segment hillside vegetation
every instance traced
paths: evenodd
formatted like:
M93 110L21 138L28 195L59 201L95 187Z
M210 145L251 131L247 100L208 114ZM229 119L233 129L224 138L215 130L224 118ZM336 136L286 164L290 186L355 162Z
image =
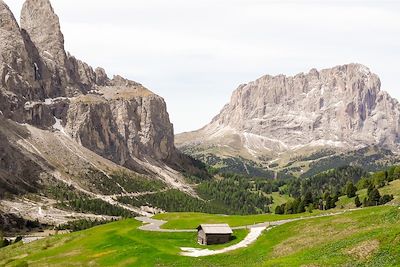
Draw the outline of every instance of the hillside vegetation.
M263 177L250 177L237 174L224 173L219 169L203 166L203 170L209 174L204 177L199 177L192 175L186 177L193 184L200 198L193 197L175 189L163 190L156 188L159 192L135 196L120 196L115 199L121 202L135 207L148 206L159 208L167 212L198 212L216 214L247 215L273 213L280 214L293 214L309 212L316 210L329 210L343 205L338 201L348 194L351 198L356 196L357 190L367 189L367 194L358 196L361 205L368 206L380 204L381 205L391 201L391 194L377 190L400 178L400 167L394 166L371 174L359 166L346 166L326 171L309 177L299 178L294 177L283 179L267 179ZM81 206L76 207L75 202L71 202L75 210L82 211ZM90 205L89 200L81 199L85 207ZM369 196L370 191L374 189L374 197ZM350 195L349 190L354 192Z
M257 241L248 247L225 254L198 258L193 258L180 256L180 247L199 247L196 243L196 233L168 233L146 232L138 230L139 222L131 219L100 226L87 230L70 234L56 236L26 245L16 244L0 250L0 265L15 266L151 266L340 266L400 266L400 210L396 207L371 207L333 217L323 217L289 223L275 228L263 234ZM240 240L245 233L237 232Z
M163 227L167 229L192 229L201 223L228 223L232 226L250 225L267 221L273 221L296 218L299 217L307 217L327 213L337 212L346 209L352 209L356 208L354 201L355 197L350 198L342 195L336 203L336 207L334 209L326 210L320 210L316 209L311 212L306 212L298 214L285 214L281 215L269 213L271 214L245 215L246 216L235 215L226 215L197 213L167 213L155 215L153 218L168 221ZM383 194L394 196L394 200L390 201L391 205L400 205L400 180L396 180L378 189ZM360 199L367 197L367 189L363 189L356 192ZM272 196L277 199L276 195L282 196L275 192ZM281 201L285 201L283 197L287 197L287 195L283 195ZM288 200L291 201L290 197Z

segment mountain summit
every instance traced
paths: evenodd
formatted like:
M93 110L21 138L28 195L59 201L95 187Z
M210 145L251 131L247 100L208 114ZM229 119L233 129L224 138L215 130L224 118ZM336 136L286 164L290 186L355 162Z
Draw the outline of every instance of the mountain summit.
M131 81L119 76L109 78L103 68L95 69L66 52L64 46L64 37L61 31L59 19L48 0L26 0L22 8L20 28L7 4L0 0L0 134L1 138L0 155L0 196L5 192L22 192L26 189L38 188L37 183L47 184L43 179L45 173L49 179L79 181L81 173L93 168L105 174L124 168L161 180L168 185L187 192L193 192L180 173L186 163L190 169L191 161L176 150L174 144L173 126L170 121L164 100L137 82Z
M359 64L349 64L319 71L314 69L305 74L301 73L289 78L283 75L273 76L267 75L247 84L241 85L233 93L231 100L211 122L199 131L177 135L177 145L185 150L200 151L212 154L219 149L218 155L241 156L253 159L265 157L276 158L285 153L295 154L300 151L326 149L351 150L373 145L377 145L394 150L399 148L400 107L399 102L380 89L381 83L379 77L364 66Z

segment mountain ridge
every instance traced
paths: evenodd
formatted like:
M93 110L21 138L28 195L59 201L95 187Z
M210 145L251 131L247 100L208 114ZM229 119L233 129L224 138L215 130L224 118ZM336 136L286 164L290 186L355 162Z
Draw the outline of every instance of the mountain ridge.
M56 214L45 216L41 213L32 212L30 205L40 208L47 203L57 203L53 191L74 194L74 198L85 198L81 201L99 201L105 206L123 209L134 214L148 215L156 210L151 207L126 205L118 202L115 195L129 195L138 192L145 194L152 190L177 189L192 198L198 198L193 186L185 179L187 174L204 174L204 171L195 166L192 159L175 149L173 129L164 99L137 82L126 79L118 75L110 79L103 68L94 68L65 51L64 39L59 20L49 0L26 0L22 8L20 27L6 3L0 0L0 192L0 214L13 210L17 216L28 217L49 223L69 221L68 213L52 207ZM34 198L29 205L22 204L33 194ZM21 203L14 207L10 203ZM61 221L57 213L63 214ZM12 202L3 199L13 198Z
M176 135L176 145L185 152L194 156L210 154L225 157L243 157L250 160L260 161L261 158L279 159L284 154L311 154L319 150L332 148L340 152L354 150L376 145L395 151L399 151L400 107L399 102L386 92L381 90L381 83L379 77L363 65L354 63L321 70L312 69L307 73L302 73L292 76L279 75L275 76L265 75L252 82L240 85L233 93L230 101L211 122L199 130Z

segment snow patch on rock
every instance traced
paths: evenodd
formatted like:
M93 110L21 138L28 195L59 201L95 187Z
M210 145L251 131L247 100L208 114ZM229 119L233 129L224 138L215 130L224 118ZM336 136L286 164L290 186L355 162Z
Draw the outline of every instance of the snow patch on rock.
M55 121L56 121L54 125L53 124L53 129L55 129L59 131L66 136L68 136L65 131L63 126L62 125L62 120L55 117L54 116Z

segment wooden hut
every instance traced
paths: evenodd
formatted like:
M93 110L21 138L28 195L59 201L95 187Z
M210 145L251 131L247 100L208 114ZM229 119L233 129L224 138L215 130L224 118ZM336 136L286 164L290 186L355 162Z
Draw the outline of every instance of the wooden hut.
M198 243L203 245L222 244L229 242L233 233L232 230L228 224L202 224L197 227L198 233Z

